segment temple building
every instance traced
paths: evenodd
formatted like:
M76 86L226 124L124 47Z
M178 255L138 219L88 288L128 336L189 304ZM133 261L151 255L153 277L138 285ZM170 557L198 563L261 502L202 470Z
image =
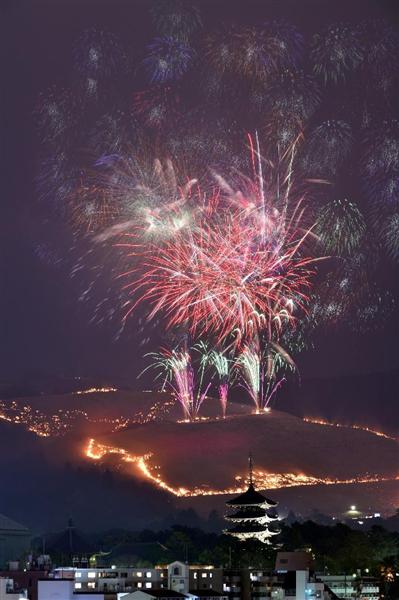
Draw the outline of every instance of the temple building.
M249 460L249 487L244 493L226 502L229 509L234 509L225 518L232 526L224 532L243 541L250 539L256 539L266 544L271 544L270 540L273 536L279 534L280 530L274 522L278 520L278 515L275 509L277 502L268 499L256 490L253 483L253 467L252 458L250 455Z

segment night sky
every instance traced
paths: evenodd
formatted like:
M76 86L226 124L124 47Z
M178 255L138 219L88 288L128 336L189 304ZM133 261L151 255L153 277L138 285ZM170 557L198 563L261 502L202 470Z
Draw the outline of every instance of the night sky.
M92 323L93 303L77 301L85 282L69 277L72 263L70 226L62 211L40 197L37 181L42 153L42 132L38 131L36 110L40 94L52 86L67 88L74 85L73 48L82 31L91 28L113 32L125 47L131 69L122 86L126 98L150 85L136 65L140 64L145 46L156 35L148 9L149 2L138 0L4 0L2 4L2 39L4 60L2 83L2 162L4 175L2 192L3 216L1 221L2 241L2 291L0 297L2 321L2 344L0 374L4 381L21 381L38 376L80 375L108 378L121 378L133 386L142 387L135 377L143 367L142 354L157 347L140 347L141 335L135 318L128 326L128 332L115 341L118 322ZM207 0L200 2L203 24L199 37L223 26L254 24L267 19L284 18L298 27L308 43L314 33L335 22L347 22L355 26L366 19L383 19L398 29L398 13L396 0L349 0L344 1L306 0L262 0L257 1ZM303 378L396 370L399 366L397 346L399 320L397 306L399 299L397 280L399 266L386 257L379 262L378 273L396 296L396 306L387 323L376 315L376 326L365 332L354 332L347 328L331 328L316 335L315 347L296 358ZM342 112L340 84L325 91L321 84L325 104L315 121L330 118ZM353 152L339 184L345 192L356 197L362 193ZM189 103L195 103L195 87L185 92ZM377 111L377 119L385 119L382 102ZM352 99L351 112L356 116L357 102ZM390 97L397 98L397 81Z

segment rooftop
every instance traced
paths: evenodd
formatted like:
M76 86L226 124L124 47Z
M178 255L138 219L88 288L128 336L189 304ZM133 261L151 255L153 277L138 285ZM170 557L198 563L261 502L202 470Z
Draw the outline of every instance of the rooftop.
M147 594L154 597L161 598L186 598L185 594L173 590L167 589L161 589L141 590L143 589L139 590L139 591Z
M17 531L22 533L23 532L28 534L29 532L28 528L13 520L9 518L4 515L0 514L0 531Z
M211 589L199 589L197 590L190 590L189 593L195 596L200 597L223 597L227 595L215 590Z
M277 502L268 499L260 493L256 491L252 483L251 483L246 491L240 495L226 502L227 506L234 506L257 505L267 505L271 507L277 506Z

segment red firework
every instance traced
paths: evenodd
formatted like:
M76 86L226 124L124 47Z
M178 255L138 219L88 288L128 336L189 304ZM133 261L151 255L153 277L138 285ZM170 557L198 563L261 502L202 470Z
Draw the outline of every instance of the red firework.
M168 326L185 325L195 334L210 333L220 342L232 333L238 341L255 335L267 330L269 339L275 333L278 338L282 325L293 322L295 309L304 309L307 301L307 292L313 272L311 265L314 259L306 255L304 243L311 231L303 230L300 224L300 213L288 222L286 216L274 211L275 231L265 233L264 219L253 218L244 217L242 211L230 209L220 211L218 216L197 224L194 228L178 231L160 247L152 243L138 248L135 238L125 244L131 251L130 255L141 255L137 266L121 275L132 277L125 287L132 291L132 302L126 317L140 304L144 303L150 306L149 319L162 312L166 316Z

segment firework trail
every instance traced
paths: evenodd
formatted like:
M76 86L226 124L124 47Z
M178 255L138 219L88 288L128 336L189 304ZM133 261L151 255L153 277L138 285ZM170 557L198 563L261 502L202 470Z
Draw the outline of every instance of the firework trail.
M257 414L267 410L272 399L277 391L285 381L285 376L278 377L278 372L284 367L288 365L293 369L295 368L294 364L291 358L278 344L274 344L262 352L258 339L252 343L245 346L237 358L236 365L241 376L242 384L255 404L255 409Z
M196 386L194 369L192 363L190 354L187 349L170 351L166 349L161 349L160 353L150 353L148 356L154 357L154 363L144 371L151 367L161 370L161 374L165 375L164 385L168 383L183 410L184 420L193 421L198 418L200 408L210 387L210 383L204 387L202 373L198 385Z
M221 403L222 413L224 419L226 416L228 399L229 387L231 360L226 356L224 352L212 350L210 358L211 363L217 372L219 380L218 390L220 403Z
M226 356L227 350L223 351L212 348L210 351L208 344L201 341L193 347L194 349L200 353L200 365L201 377L202 381L206 369L211 366L216 372L218 379L218 391L222 412L223 419L225 418L227 409L229 386L231 372L232 360Z

